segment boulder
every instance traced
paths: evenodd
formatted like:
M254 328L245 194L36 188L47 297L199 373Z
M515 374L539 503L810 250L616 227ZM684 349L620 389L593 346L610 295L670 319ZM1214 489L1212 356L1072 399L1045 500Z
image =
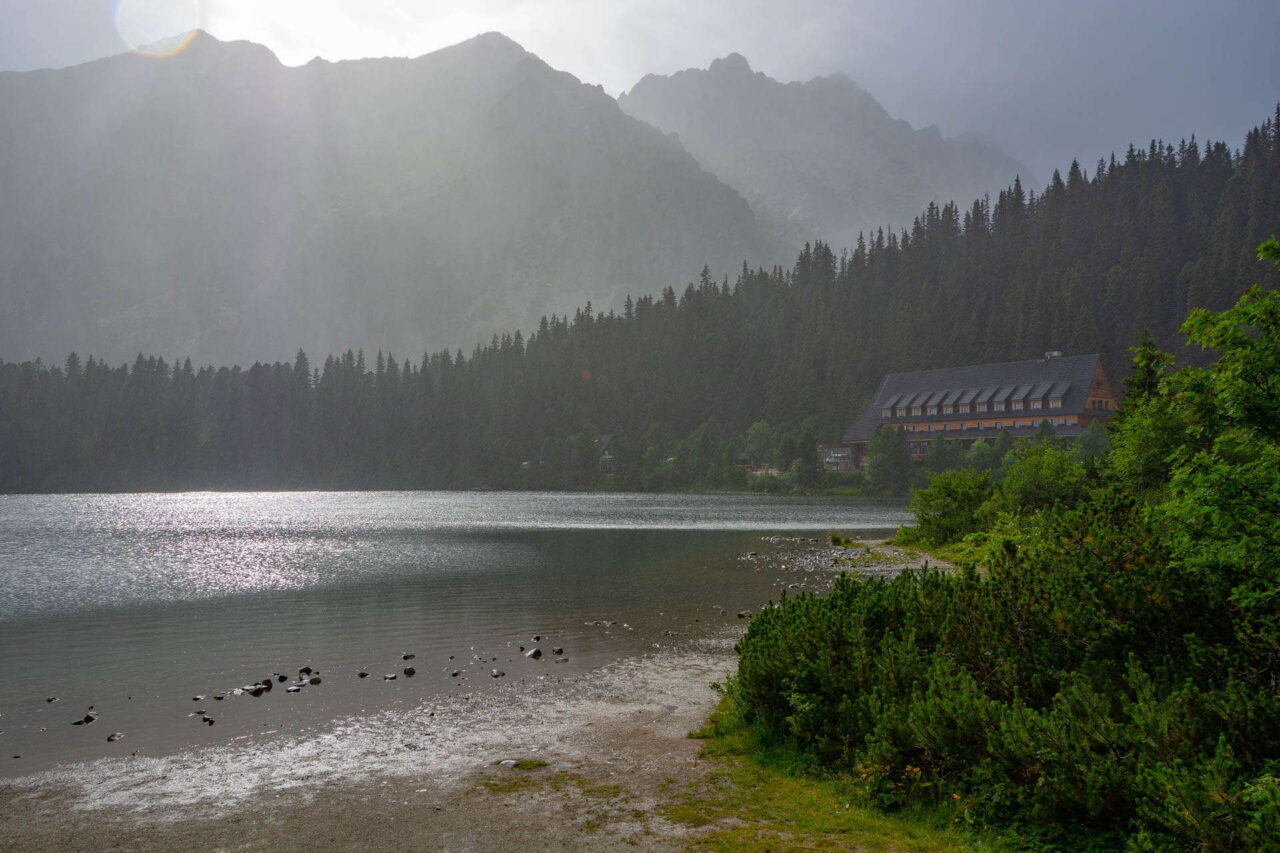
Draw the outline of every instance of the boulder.
M525 653L525 656L533 660L537 660L541 658L543 654L540 648L536 647L532 649Z
M361 671L357 673L357 677L361 679L367 678L370 674L366 671Z
M108 736L107 741L110 742L114 742L118 741L123 738L124 734L120 732L114 732Z

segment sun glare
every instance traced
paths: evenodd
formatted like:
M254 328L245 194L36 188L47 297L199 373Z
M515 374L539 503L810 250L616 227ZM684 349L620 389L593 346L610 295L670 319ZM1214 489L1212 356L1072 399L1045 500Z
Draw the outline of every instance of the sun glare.
M136 54L156 57L168 57L180 52L193 41L201 24L201 0L119 0L115 15L115 25L122 39Z

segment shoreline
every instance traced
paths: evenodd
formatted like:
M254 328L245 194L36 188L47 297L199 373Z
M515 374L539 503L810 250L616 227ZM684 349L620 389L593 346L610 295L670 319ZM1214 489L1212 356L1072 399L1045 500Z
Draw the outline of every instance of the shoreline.
M385 711L337 722L325 731L266 742L209 747L163 758L116 758L67 766L0 783L0 848L13 849L187 848L229 837L242 849L307 849L361 845L478 851L511 849L512 833L522 836L521 849L684 849L696 832L662 818L663 799L705 781L714 768L686 733L701 727L718 700L711 686L736 666L733 643L745 628L745 620L703 639L690 639L559 681L532 682L467 696L441 697L408 711ZM815 539L761 537L780 549L738 557L778 571L794 590L820 592L843 569L831 559L846 552ZM851 567L873 573L897 572L906 564L875 544L885 562ZM525 768L500 766L507 759L532 763Z

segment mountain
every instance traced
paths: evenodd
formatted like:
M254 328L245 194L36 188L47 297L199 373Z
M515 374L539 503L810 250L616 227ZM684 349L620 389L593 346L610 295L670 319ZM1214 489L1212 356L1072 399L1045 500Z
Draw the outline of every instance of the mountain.
M264 47L199 34L186 50L163 60L130 53L66 69L0 74L0 358L59 357L73 349L118 361L144 350L225 363L289 357L300 347L316 352L385 346L403 355L444 347L470 347L497 331L534 325L541 315L593 301L598 309L619 305L624 293L652 292L674 280L687 280L707 262L720 269L785 257L761 232L745 199L700 167L677 141L624 114L608 94L552 68L505 37L492 33L416 59L379 59L285 67Z
M976 134L945 139L936 126L915 131L906 121L894 119L874 98L843 74L784 84L752 69L744 57L735 53L713 62L707 70L689 69L670 76L648 75L618 100L625 112L677 137L700 163L743 194L776 231L795 241L821 238L839 247L852 247L860 232L908 227L929 203L961 202L1006 188L1019 174L1027 185L1031 175L1025 167Z

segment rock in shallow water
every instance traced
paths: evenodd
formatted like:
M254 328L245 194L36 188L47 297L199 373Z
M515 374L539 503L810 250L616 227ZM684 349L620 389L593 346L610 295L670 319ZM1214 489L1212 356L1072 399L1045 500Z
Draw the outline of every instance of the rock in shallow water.
M120 732L114 732L108 736L107 741L110 742L114 742L118 741L124 737L124 734Z

